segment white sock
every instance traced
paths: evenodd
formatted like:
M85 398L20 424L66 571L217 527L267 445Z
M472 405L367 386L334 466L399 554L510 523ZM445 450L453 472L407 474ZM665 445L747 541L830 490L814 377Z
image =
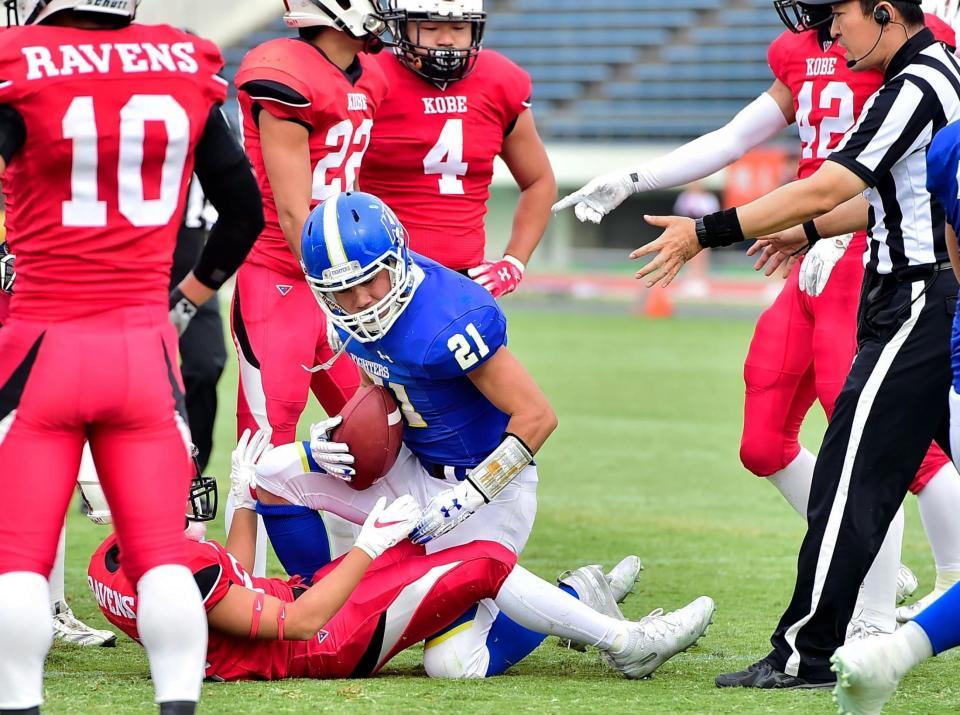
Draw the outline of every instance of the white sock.
M189 569L179 565L164 565L152 569L142 576L137 584L138 598L137 628L148 655L157 702L189 701L198 702L205 671L207 640L207 627L206 616L198 588Z
M253 571L251 575L262 578L266 576L266 569L268 538L262 517L257 515L257 530L254 565ZM236 508L234 496L232 492L228 492L226 509L225 510L225 532L228 536Z
M921 519L933 553L938 573L945 571L960 571L960 492L960 474L951 462L940 469L917 496Z
M863 608L860 618L875 625L885 633L892 633L897 626L896 612L897 606L897 575L900 570L900 548L903 543L903 506L897 510L892 520L875 559L863 580L863 588L860 593L860 602Z
M813 453L801 446L798 456L783 469L765 478L778 489L790 505L806 520L807 516L807 511L816 457Z
M923 629L913 621L903 624L891 637L896 644L895 652L897 656L893 664L899 678L902 678L905 674L925 660L933 656L933 650L931 642Z
M58 601L65 601L65 584L64 580L66 547L65 543L66 533L66 525L64 525L60 535L54 565L49 578L50 601L51 605L55 605Z
M520 625L541 634L552 635L608 650L622 648L626 640L626 623L598 613L565 592L543 580L518 565L505 580L495 600L496 605L511 619Z
M47 580L40 574L29 572L8 572L0 576L0 710L19 710L37 707L43 702L43 674L44 662L53 639L53 625Z
M891 522L884 540L864 580L860 600L862 607L861 618L879 627L883 632L892 633L896 626L895 616L897 580L900 564L901 549L904 527L904 511L901 505Z

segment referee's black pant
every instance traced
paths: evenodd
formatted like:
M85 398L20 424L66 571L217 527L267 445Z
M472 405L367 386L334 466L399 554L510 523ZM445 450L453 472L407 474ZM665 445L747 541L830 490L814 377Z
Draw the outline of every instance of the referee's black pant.
M823 681L832 680L828 659L843 642L861 584L880 547L892 519L901 504L931 442L934 438L949 453L948 393L951 385L950 336L959 287L948 265L913 269L898 278L866 272L861 296L858 329L858 352L839 398L816 462L808 510L808 529L799 554L797 579L793 596L771 640L774 649L769 657L777 668L793 676Z

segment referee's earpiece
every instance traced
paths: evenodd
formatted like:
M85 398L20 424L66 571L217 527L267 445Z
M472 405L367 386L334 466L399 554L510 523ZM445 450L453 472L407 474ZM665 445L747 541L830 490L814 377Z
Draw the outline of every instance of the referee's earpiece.
M881 26L884 26L890 23L892 18L889 11L886 7L881 5L875 8L873 15L875 22Z

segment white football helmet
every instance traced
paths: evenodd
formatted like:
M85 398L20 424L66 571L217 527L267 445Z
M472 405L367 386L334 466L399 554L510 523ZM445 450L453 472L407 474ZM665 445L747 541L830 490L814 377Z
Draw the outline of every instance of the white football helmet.
M70 10L93 13L132 20L136 14L137 6L140 0L4 0L8 18L8 25L31 25L39 23L56 13L66 10Z
M361 39L371 35L379 37L386 29L386 25L378 9L372 0L283 0L288 11L283 15L287 27L298 28L324 26L333 27L357 39Z

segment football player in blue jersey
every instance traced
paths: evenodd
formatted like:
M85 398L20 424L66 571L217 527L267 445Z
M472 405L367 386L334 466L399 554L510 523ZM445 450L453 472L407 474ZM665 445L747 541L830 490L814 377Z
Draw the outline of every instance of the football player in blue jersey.
M351 478L349 446L329 441L330 432L340 421L335 417L311 428L311 441L278 447L261 461L257 469L258 511L264 515L271 541L289 573L311 574L310 531L321 528L315 510L331 511L353 523L360 523L381 496L412 494L425 511L411 537L431 552L479 540L497 541L519 555L527 541L535 518L537 473L533 457L556 427L557 419L542 391L507 348L506 318L490 293L469 279L409 251L405 229L382 200L365 193L343 193L329 199L310 215L303 232L303 262L307 280L335 329L339 349L350 354L371 382L387 386L397 399L405 419L404 445L395 465L381 481L361 492L328 475ZM423 664L432 677L483 677L500 673L532 651L544 638L507 619L491 601L483 601L447 630L427 642ZM563 576L560 585L596 611L622 619L617 603L629 594L640 568L639 559L629 556L606 577L598 566L582 567ZM661 663L709 623L713 610L712 601L701 599L672 614L656 613L644 620L645 636Z
M839 648L831 659L832 668L837 674L834 696L841 713L853 715L880 713L884 705L895 692L900 680L914 667L928 658L960 645L960 583L952 587L897 631L850 643ZM957 180L960 173L960 122L954 122L941 129L932 141L927 154L927 188L945 212L947 221L947 244L954 270L960 279L957 236L960 231L960 187ZM960 315L955 314L952 335L953 384L950 393L950 437L952 457L956 463L960 454Z

